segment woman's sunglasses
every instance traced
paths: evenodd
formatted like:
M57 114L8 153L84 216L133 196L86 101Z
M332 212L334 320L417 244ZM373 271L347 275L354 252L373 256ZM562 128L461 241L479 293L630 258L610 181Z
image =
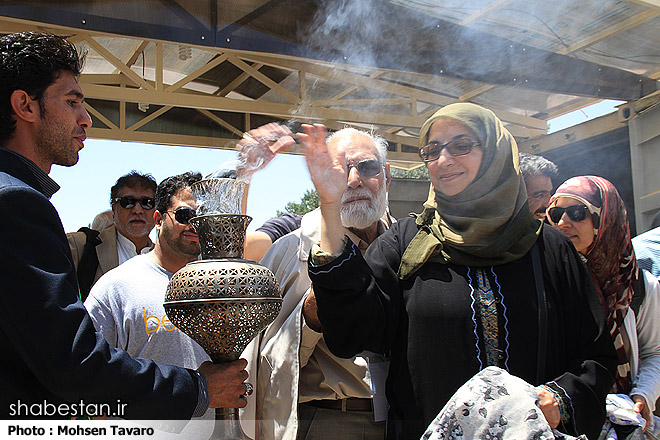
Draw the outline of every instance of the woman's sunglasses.
M418 153L424 162L430 162L436 160L440 157L442 150L446 148L451 156L463 156L469 154L473 148L480 145L479 143L472 139L468 138L459 138L442 145L435 141L430 142L421 148Z
M348 166L347 172L350 173L351 168L356 168L361 177L368 178L376 177L380 174L382 167L380 163L377 159L366 159L353 164L346 165Z
M196 210L188 207L180 207L173 211L165 211L169 213L174 213L174 219L179 223L183 225L188 225L191 219L197 216Z
M150 197L144 197L138 198L131 196L115 197L112 202L113 205L118 202L122 208L126 209L130 209L134 207L138 202L144 210L149 210L153 209L155 205L154 198Z
M586 217L589 212L588 206L584 205L573 205L565 208L561 207L553 207L548 210L548 216L551 222L555 224L558 224L565 212L571 221L578 222L585 220Z

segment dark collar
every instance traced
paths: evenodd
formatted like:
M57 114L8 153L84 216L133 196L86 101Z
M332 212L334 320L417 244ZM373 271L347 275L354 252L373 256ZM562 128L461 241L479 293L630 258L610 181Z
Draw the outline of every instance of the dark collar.
M0 171L5 172L24 182L50 199L54 193L60 189L59 185L54 181L42 170L33 162L25 157L11 150L0 147Z

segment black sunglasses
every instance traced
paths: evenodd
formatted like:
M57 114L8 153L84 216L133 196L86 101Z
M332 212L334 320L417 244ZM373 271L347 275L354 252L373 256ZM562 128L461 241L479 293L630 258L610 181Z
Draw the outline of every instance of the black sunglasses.
M377 159L366 159L353 164L347 164L347 173L350 173L351 168L356 168L361 177L370 178L375 177L379 175L381 171L382 167L380 163Z
M196 210L188 207L180 207L173 211L165 211L169 213L174 213L174 219L179 223L183 225L188 225L191 219L197 216Z
M589 212L588 206L584 205L573 205L565 208L561 207L553 207L548 210L548 215L553 224L558 224L565 212L571 221L579 222L584 220Z
M154 198L150 197L144 197L138 198L131 196L115 197L112 202L113 205L118 202L122 208L129 209L133 208L138 202L144 210L152 210L155 206Z
M430 162L438 159L443 149L446 148L451 156L463 156L469 154L473 148L480 145L477 141L469 138L459 138L442 145L435 141L431 141L420 149L418 153L424 162Z

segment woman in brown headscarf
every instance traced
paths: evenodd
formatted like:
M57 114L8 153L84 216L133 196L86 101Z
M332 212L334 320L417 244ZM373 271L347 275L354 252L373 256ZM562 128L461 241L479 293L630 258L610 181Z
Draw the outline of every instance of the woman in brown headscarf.
M606 179L596 176L578 176L568 180L561 185L551 199L547 211L548 220L571 239L577 250L584 258L588 269L594 280L605 315L608 329L618 356L618 363L614 388L615 393L630 394L635 404L634 410L643 416L649 426L656 401L660 395L660 328L657 323L660 318L660 290L657 279L647 272L639 272L631 240L626 208L616 188ZM642 291L644 300L637 306L633 306L635 295L640 296Z
M566 237L530 217L524 183L518 168L518 150L513 138L493 112L473 104L454 104L440 109L423 125L420 135L420 154L429 171L435 196L416 218L401 219L371 245L363 258L344 237L337 206L346 184L346 164L342 151L328 150L323 126L305 126L302 138L310 173L320 197L323 222L320 246L311 253L310 270L326 344L338 356L350 357L365 349L391 355L387 389L389 405L388 439L418 439L455 391L470 378L487 366L497 366L537 386L541 407L550 425L570 434L597 435L604 419L604 397L611 384L616 358L605 329L602 313L589 275ZM498 429L506 431L505 422Z

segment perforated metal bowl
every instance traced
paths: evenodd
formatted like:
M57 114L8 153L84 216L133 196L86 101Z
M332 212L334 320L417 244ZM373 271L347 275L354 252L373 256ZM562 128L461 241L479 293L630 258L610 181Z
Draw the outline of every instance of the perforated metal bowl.
M236 215L212 214L194 217L190 221L198 236L200 244L202 259L233 258L243 258L245 239L245 231L252 218L245 215Z
M281 308L282 301L277 281L270 270L251 260L202 260L190 263L174 275L168 286L164 304L165 310L171 322L203 347L215 362L235 360L255 336L274 320Z

